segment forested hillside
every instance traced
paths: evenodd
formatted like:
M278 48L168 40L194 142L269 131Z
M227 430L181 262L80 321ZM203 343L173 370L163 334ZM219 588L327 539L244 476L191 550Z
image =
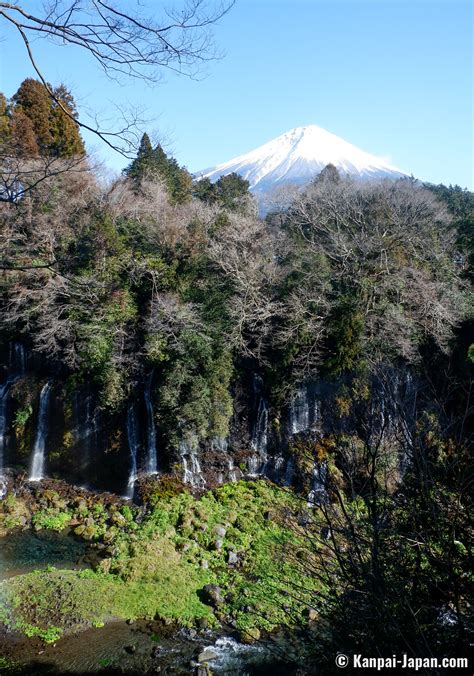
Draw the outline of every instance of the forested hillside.
M64 86L53 90L71 115L66 115L36 80L25 80L10 101L0 94L1 196L0 212L1 294L0 472L4 499L0 504L0 525L6 529L38 523L28 479L63 480L128 496L133 508L121 520L89 505L92 523L87 524L72 501L61 504L46 495L48 515L83 529L76 534L109 546L99 570L141 586L158 532L161 551L172 550L194 590L207 581L230 593L212 621L229 622L249 633L282 625L313 626L309 659L330 674L336 650L387 655L398 651L420 656L464 654L472 637L470 552L472 532L472 384L474 352L472 303L474 195L458 187L425 185L414 179L360 183L343 177L330 165L294 198L290 206L260 219L247 182L234 173L212 182L196 179L145 133L136 157L118 178L106 183L93 168L74 120L75 102ZM237 560L216 544L207 579L202 578L201 560L210 544L198 530L199 519L234 533ZM169 616L189 624L206 612L188 600ZM250 602L243 590L258 574L272 594L269 602L254 585ZM243 504L258 500L258 527L245 520ZM235 579L221 572L230 562L240 567ZM263 572L281 556L286 563L281 571ZM132 614L148 613L134 596ZM19 521L16 501L24 500L27 510ZM185 540L196 541L196 551L184 549ZM152 611L166 617L167 608L160 604ZM39 614L27 621L42 626ZM134 532L140 544L130 544Z

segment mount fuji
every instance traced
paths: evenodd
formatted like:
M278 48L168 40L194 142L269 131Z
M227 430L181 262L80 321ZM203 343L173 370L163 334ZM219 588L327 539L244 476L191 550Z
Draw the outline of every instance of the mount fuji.
M196 173L197 178L208 178L215 182L222 176L235 172L250 182L250 191L257 193L264 193L283 184L306 185L329 164L333 164L341 174L348 174L360 179L401 178L407 174L383 160L360 149L331 133L315 125L294 128L246 154L237 157L229 161Z

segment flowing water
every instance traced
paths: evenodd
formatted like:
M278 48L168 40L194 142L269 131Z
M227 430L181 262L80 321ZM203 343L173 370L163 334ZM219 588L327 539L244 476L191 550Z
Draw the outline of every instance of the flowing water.
M43 387L40 394L38 418L36 435L33 450L29 480L32 481L39 481L44 477L45 469L45 456L46 444L49 427L49 418L50 396L52 386L51 382L47 382Z
M186 676L198 673L197 657L205 649L212 651L214 658L208 663L212 673L236 676L290 676L296 673L296 668L283 657L285 648L277 643L278 639L262 641L253 645L246 645L229 636L220 636L207 630L198 634L183 630L168 629L158 623L138 621L130 625L122 621L113 621L102 628L86 630L78 634L64 637L52 645L42 645L36 640L14 640L0 633L0 650L4 656L24 666L23 674L96 674L100 673L144 675L162 673Z
M314 387L310 384L300 385L294 394L290 404L289 415L289 430L291 435L318 429L321 422L321 404Z
M183 467L183 482L190 485L194 488L203 488L206 482L202 472L198 457L198 447L192 443L182 440L179 444L179 451Z
M255 453L247 460L248 474L251 476L257 476L265 472L265 466L268 459L268 427L269 417L268 404L264 394L264 387L262 378L254 373L253 380L253 390L254 408L256 415L251 435L251 447Z
M156 474L158 470L156 439L156 430L154 418L154 412L152 398L152 384L154 372L152 370L145 383L144 396L146 411L147 430L146 441L146 470L148 474Z
M138 462L137 462L139 443L137 418L134 404L130 404L127 413L126 426L128 443L130 455L130 468L126 494L128 498L132 499L134 494L136 480L138 475Z

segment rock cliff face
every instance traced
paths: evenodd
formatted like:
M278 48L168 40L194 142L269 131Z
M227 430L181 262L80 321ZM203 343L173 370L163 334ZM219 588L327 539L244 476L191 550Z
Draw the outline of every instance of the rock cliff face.
M367 382L361 383L356 379L317 378L297 385L282 404L274 404L262 373L249 372L234 385L234 408L228 437L210 439L184 438L174 447L167 440L167 431L160 426L160 417L155 405L156 389L153 372L146 375L123 410L111 413L100 407L97 393L90 383L76 381L48 368L18 343L14 343L3 353L0 375L0 477L13 470L32 482L47 477L63 479L73 484L111 491L132 498L136 492L136 483L144 476L154 477L163 472L177 474L192 490L249 477L265 476L278 483L294 485L307 494L310 503L324 501L324 481L328 450L335 435L357 436L364 425L364 433L383 442L390 438L391 448L397 448L396 440L411 435L416 411L419 383L406 368L384 367ZM408 458L398 457L398 468L401 473Z

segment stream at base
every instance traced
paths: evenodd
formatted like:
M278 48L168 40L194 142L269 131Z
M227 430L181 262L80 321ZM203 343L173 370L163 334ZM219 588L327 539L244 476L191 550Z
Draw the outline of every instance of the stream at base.
M208 630L201 631L182 629L152 621L137 621L130 624L121 620L107 623L104 627L91 629L61 638L54 644L44 644L39 638L30 638L9 632L0 622L0 676L23 676L71 674L200 674L205 674L204 668L199 669L197 660L202 651L209 649L214 654L208 664L212 674L260 676L290 676L297 671L285 658L286 650L285 638L281 636L264 639L252 645L247 645L236 640L232 635ZM0 538L0 580L51 566L62 569L87 567L90 546L64 532L60 533L24 530Z
M130 625L122 621L108 623L104 628L91 629L61 639L52 645L45 645L37 639L27 639L0 632L0 655L18 666L12 671L8 670L4 673L33 676L47 674L144 674L173 674L177 675L198 674L197 656L205 649L211 649L215 655L209 664L212 674L225 674L239 676L290 676L298 671L279 657L278 649L273 641L263 641L253 645L245 645L229 636L220 636L210 631L196 633L188 630L175 630L153 622L138 621Z

